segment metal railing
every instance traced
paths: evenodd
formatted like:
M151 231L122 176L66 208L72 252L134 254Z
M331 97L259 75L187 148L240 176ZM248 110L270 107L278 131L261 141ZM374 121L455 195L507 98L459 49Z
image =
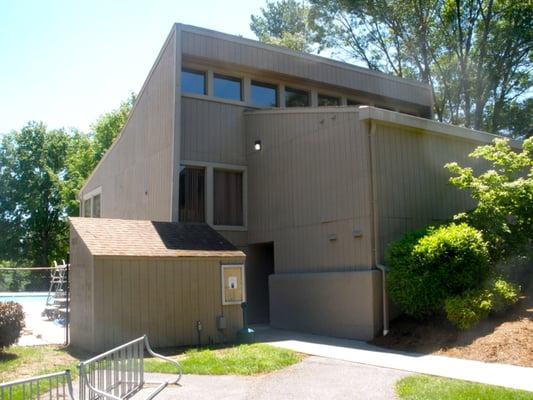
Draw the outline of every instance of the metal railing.
M149 396L143 398L148 400L154 397L169 384L177 384L181 378L182 372L180 364L174 360L156 353L151 348L146 335L117 347L79 364L79 400L107 399L120 400L131 396L143 388L145 383L153 383L144 381L144 348L152 356L168 361L176 366L178 377L174 380L162 382L152 382L157 386Z
M73 390L70 369L66 371L44 375L4 383L0 384L0 400L60 399L64 399L73 400Z

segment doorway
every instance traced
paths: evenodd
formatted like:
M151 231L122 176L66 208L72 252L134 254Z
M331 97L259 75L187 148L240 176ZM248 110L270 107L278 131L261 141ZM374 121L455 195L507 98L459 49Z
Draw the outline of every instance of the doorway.
M274 274L274 248L273 241L269 243L254 244L249 246L246 259L246 280L248 311L248 319L250 324L268 324L270 320L269 305L269 275Z

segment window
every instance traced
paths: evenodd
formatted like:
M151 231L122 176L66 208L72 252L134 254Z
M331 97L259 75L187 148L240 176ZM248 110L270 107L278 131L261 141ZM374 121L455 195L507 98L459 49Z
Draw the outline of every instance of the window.
M201 167L180 166L179 185L179 222L205 222L205 169Z
M243 215L243 173L239 171L218 170L214 169L214 190L213 197L214 210L213 221L214 225L237 226L244 226Z
M99 194L97 195L95 195L92 199L92 217L95 218L100 218L101 210L100 204L101 202L101 195Z
M286 88L285 91L285 107L305 107L309 106L309 93L305 91L296 89Z
M91 198L89 198L85 200L83 202L83 217L91 217Z
M355 100L349 99L347 99L347 105L350 106L356 106L364 104Z
M340 106L340 98L336 97L319 94L318 95L318 106Z
M182 92L189 93L202 94L202 95L206 94L206 76L204 72L191 70L187 69L182 69L181 78L181 82Z
M277 86L275 85L253 81L251 83L251 101L253 105L261 107L278 107L278 93Z
M214 77L214 96L227 99L241 101L242 99L242 84L241 79L215 74Z

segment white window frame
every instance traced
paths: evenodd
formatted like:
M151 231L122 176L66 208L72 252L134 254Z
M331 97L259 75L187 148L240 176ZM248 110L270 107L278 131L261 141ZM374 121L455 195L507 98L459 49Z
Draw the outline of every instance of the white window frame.
M221 264L221 280L222 302L223 305L239 305L246 301L246 292L245 269L245 264ZM227 268L241 268L242 296L242 301L227 301L225 297L225 292L224 271Z
M102 215L102 190L101 186L100 186L88 192L83 194L81 203L80 212L81 216L84 217L85 213L84 214L85 208L85 202L86 200L90 200L90 218L94 217L93 216L93 198L98 195L100 195L100 218Z
M181 166L204 167L206 172L205 187L205 219L207 224L217 230L226 231L247 231L247 216L248 212L247 195L247 167L240 165L220 163L197 161L181 160L178 168ZM242 201L243 207L243 225L238 226L228 225L214 225L214 171L215 169L238 172L241 172L243 176L243 197Z

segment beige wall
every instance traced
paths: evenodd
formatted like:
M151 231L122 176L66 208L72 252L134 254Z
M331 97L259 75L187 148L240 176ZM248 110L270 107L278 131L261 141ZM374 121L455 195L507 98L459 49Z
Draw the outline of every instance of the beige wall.
M307 111L259 112L246 114L248 162L248 175L249 243L275 242L275 273L340 271L371 267L371 211L369 206L370 186L368 176L367 136L358 121L357 112L319 111L315 109ZM254 140L262 140L262 150L258 152L253 151ZM336 240L330 241L327 235L336 235ZM354 237L354 231L360 231L361 237Z
M93 294L94 290L93 259L87 248L74 229L70 228L70 259L71 267L69 271L70 291L70 342L74 345L89 349L93 348L93 335L94 331L93 316Z
M326 273L280 274L271 275L269 280L270 296L271 326L280 328L303 331L315 334L363 340L371 340L381 327L380 315L381 303L381 276L378 270L368 270L366 271Z
M140 219L167 221L171 219L172 156L174 140L175 67L176 49L175 35L172 31L159 56L140 93L133 110L120 136L104 157L82 190L79 197L98 187L102 187L101 203L102 217Z
M94 262L94 280L99 283L94 286L94 327L93 344L85 337L74 335L73 329L72 345L94 351L102 351L147 333L153 347L197 345L197 335L196 324L199 319L202 324L202 343L207 344L210 340L215 343L233 339L237 330L242 327L242 317L240 305L222 306L220 263L244 263L244 258L115 258L95 257ZM216 318L221 315L226 317L227 328L222 332L217 329ZM80 269L77 260L73 260L72 270Z
M446 163L455 161L465 166L480 167L481 163L472 161L468 156L476 146L485 143L451 136L441 135L434 131L416 129L408 126L392 125L377 121L375 125L372 144L373 152L377 207L376 211L379 224L378 230L379 234L378 247L382 262L388 244L408 231L421 228L429 224L438 224L450 219L455 214L473 207L474 203L466 191L461 191L448 183L451 175L444 167Z

